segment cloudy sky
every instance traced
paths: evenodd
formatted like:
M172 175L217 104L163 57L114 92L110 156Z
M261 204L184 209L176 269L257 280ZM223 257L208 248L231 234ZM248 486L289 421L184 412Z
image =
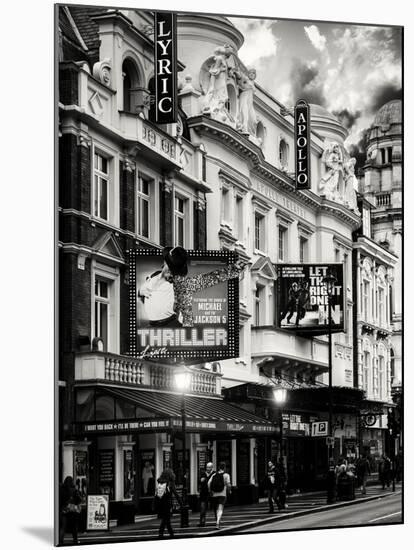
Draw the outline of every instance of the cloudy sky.
M337 115L348 129L350 134L346 142L356 155L355 146L360 145L364 130L369 127L378 108L391 99L401 98L402 75L401 58L401 32L399 28L332 23L279 20L263 20L232 17L232 21L245 37L245 43L239 51L239 56L246 65L257 68L257 82L283 103L291 107L299 97L313 103L318 103Z

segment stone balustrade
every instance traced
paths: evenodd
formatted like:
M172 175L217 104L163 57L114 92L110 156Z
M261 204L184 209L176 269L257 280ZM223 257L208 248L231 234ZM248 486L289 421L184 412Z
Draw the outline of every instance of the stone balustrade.
M134 386L144 386L164 390L176 391L174 377L174 366L145 363L135 358L102 352L88 352L78 354L75 361L75 381L85 381L102 380ZM195 394L221 395L221 374L200 370L192 370L191 383L189 392Z

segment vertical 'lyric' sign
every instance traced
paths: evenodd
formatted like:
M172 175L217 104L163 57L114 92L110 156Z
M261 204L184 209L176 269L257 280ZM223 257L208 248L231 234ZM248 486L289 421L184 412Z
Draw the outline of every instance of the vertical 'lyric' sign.
M177 57L176 53L177 45L176 20L176 14L169 12L155 12L154 17L154 38L155 80L155 104L156 122L160 124L176 123L177 107Z
M294 114L295 136L295 180L297 189L310 189L310 171L311 166L310 149L310 108L307 102L300 100L296 103Z

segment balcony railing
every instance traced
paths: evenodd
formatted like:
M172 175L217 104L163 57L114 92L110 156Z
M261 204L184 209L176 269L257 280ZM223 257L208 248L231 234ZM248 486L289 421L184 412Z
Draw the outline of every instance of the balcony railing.
M103 352L90 352L77 355L75 362L75 381L92 381L96 380L127 384L134 386L144 386L158 389L176 391L174 379L174 367L165 365L145 363L137 359ZM192 370L191 375L191 381L190 392L196 394L221 395L221 374L199 370Z
M377 207L386 207L391 205L391 194L389 193L384 193L386 194L377 195L376 198L376 203Z

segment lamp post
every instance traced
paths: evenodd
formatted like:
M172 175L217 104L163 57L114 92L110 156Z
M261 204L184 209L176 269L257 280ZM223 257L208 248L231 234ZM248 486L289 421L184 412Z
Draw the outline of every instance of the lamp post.
M332 417L333 413L332 392L332 296L335 285L337 281L336 277L328 271L327 275L323 279L324 285L325 283L328 300L328 432L329 436L328 453L328 465L327 488L327 503L329 504L334 502L335 498L335 480L332 461L333 461L333 447L332 443L333 429Z
M182 392L181 409L182 431L182 446L183 458L182 462L183 472L183 485L182 494L181 517L181 528L189 527L189 509L187 499L187 472L186 449L186 408L185 391L189 389L191 384L191 373L185 370L175 373L175 379L176 387Z
M273 394L275 402L279 405L279 426L280 448L280 457L283 462L283 411L282 407L286 400L287 396L287 392L286 388L280 387L275 387L273 390Z

